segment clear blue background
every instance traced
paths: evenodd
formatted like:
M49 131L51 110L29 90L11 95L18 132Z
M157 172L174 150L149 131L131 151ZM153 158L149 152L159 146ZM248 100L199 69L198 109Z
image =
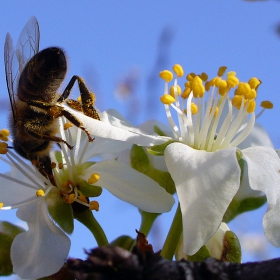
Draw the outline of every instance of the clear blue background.
M66 82L75 74L83 76L97 97L97 106L101 111L111 108L118 109L137 125L150 117L165 121L164 112L158 101L163 89L163 83L158 77L158 72L163 69L170 69L174 63L182 64L186 72L207 72L211 77L215 75L219 66L226 65L228 69L236 71L240 79L246 81L254 75L262 80L258 100L270 99L274 104L274 109L266 112L259 120L271 136L276 148L280 146L279 125L280 38L276 33L276 26L280 19L279 1L249 2L235 0L159 1L112 1L104 0L102 1L0 1L0 37L2 41L0 48L2 54L6 33L10 32L15 42L28 19L34 15L38 18L41 32L40 49L51 46L60 46L65 50L69 59L69 68ZM100 199L100 211L95 215L111 240L122 234L135 235L135 229L139 227L140 218L136 209L104 192ZM244 261L275 257L280 255L280 250L269 246L263 235L261 221L266 206L251 215L242 215L230 224L231 228L240 234L243 248L247 243L244 233L257 233L256 240L262 251L253 251L247 250L244 256ZM89 232L82 226L77 223L72 239L72 247L69 256L84 258L83 249L93 248L96 244ZM171 221L172 214L167 214L158 221L150 239L158 250L161 246ZM1 127L7 127L7 117L9 110L9 105L4 72L4 62L0 68L1 110ZM135 85L129 93L129 97L125 98L118 90L122 81L130 81L135 79ZM11 219L16 215L14 211L7 212L1 211L0 220ZM1 165L1 169L5 171L7 167ZM254 236L250 235L250 244Z

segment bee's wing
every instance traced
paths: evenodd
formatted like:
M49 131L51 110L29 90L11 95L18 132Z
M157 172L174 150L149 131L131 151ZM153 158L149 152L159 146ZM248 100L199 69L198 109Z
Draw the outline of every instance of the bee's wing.
M19 68L20 74L24 68L26 64L34 55L38 53L40 37L39 26L37 19L33 15L26 24L21 33L16 46L16 54L19 64Z
M39 49L39 45L40 35L38 22L35 17L31 17L23 29L21 33L17 43L16 52L14 48L12 39L9 33L7 33L4 48L4 58L6 78L7 85L11 107L13 115L14 123L17 119L17 111L15 99L15 95L17 94L17 90L18 82L20 75L26 64L30 59L32 57L37 53Z

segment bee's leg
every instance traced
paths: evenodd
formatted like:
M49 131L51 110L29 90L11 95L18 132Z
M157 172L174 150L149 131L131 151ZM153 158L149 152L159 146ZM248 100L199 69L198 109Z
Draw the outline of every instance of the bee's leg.
M75 116L69 112L65 110L62 110L62 115L66 118L72 123L83 131L84 131L88 138L89 142L93 142L94 140L86 129L83 125L83 123Z
M66 118L76 126L85 132L88 137L89 141L91 142L95 139L91 137L89 133L83 125L83 123L76 117L69 112L65 110L62 106L58 105L51 105L40 101L36 101L32 100L33 101L28 101L27 104L31 106L38 107L45 110L49 116L53 116L51 117L56 118L63 116ZM52 141L57 142L62 142L66 144L70 149L74 148L67 143L67 142L62 139L58 137L46 135L40 135L32 130L32 126L27 122L28 123L25 123L26 128L25 128L28 133L34 137L39 139L43 139Z
M33 128L32 124L29 122L28 122L24 124L25 130L28 134L37 139L42 140L51 141L55 142L62 143L66 144L69 149L73 149L73 146L72 146L66 142L66 141L59 137L54 136L45 134L39 134L39 133L34 131Z
M57 101L59 103L61 103L65 101L70 107L83 112L85 115L98 120L100 119L98 114L95 108L94 109L95 98L94 94L89 91L84 81L80 76L74 75L71 79L64 91L63 93ZM76 80L78 81L79 90L81 95L81 102L82 106L78 105L79 102L72 100L66 100L68 97L73 87Z

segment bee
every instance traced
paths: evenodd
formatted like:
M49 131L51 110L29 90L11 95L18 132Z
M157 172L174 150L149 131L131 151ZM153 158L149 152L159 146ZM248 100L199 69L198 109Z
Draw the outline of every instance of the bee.
M89 91L83 79L78 76L73 76L61 95L57 93L65 77L67 69L67 63L65 53L61 48L55 47L50 47L39 51L39 47L40 33L38 21L35 17L31 17L22 30L15 49L14 48L11 36L7 32L4 48L4 58L6 79L11 107L10 127L13 137L13 146L15 151L24 158L37 163L36 166L41 173L53 181L51 162L49 155L52 143L65 143L70 150L74 147L61 138L56 136L59 127L58 118L63 116L86 133L89 141L94 141L81 121L64 108L65 103L72 108L81 111L86 115L95 119L99 119L98 113L94 106L95 99L93 94ZM81 97L81 103L75 100L67 99L76 81L78 84Z

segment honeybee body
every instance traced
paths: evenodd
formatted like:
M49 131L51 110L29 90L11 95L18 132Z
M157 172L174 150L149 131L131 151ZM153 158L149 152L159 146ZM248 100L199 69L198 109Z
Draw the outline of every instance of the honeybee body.
M52 142L61 143L66 144L68 148L73 149L71 145L61 138L56 136L58 129L58 117L64 116L76 126L83 130L88 137L89 141L93 141L93 139L84 127L81 121L65 109L64 103L92 118L99 119L98 113L93 106L95 101L94 95L88 90L83 80L77 76L73 76L65 89L60 96L57 92L65 77L67 69L67 61L63 50L56 47L51 47L38 52L40 35L38 22L36 18L32 16L23 29L17 43L16 49L14 49L11 37L9 33L7 34L4 49L4 56L6 77L7 85L12 112L10 120L11 129L14 141L14 148L20 155L29 160L36 162L36 166L43 175L50 178L54 184L51 167L51 161L49 155L50 149ZM82 103L68 98L71 90L76 80L79 87Z
M44 109L28 104L29 100L38 101L50 105L55 103L58 98L57 91L63 81L66 74L66 59L63 51L58 48L49 48L41 51L31 58L23 70L19 79L16 104L17 111L16 120L11 115L11 129L14 140L14 149L22 156L30 160L37 160L43 163L48 156L52 141L43 138L43 135L53 137L58 133L58 120Z

